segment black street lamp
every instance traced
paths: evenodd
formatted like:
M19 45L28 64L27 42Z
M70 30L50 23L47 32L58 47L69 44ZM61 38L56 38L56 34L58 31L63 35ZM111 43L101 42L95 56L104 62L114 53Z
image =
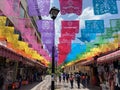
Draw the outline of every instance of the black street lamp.
M56 7L52 7L49 13L51 18L53 19L53 25L54 29L53 27L54 31L53 34L54 32L54 37L53 40L54 38L53 42L52 53L52 69L51 82L51 90L55 90L54 79L55 81L55 28L54 21L56 18L59 12L59 11Z

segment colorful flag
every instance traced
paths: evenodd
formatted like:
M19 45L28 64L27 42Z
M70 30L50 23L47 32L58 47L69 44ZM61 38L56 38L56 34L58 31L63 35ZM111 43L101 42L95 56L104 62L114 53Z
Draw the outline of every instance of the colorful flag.
M67 37L66 38L62 37L59 38L59 43L70 43L71 45L71 38Z
M73 13L79 15L82 13L82 0L59 0L60 2L60 6L61 14L63 15L69 13L67 14Z
M44 45L45 45L46 48L48 47L48 45L53 46L54 45L54 38L56 37L54 36L55 32L54 32L54 28L53 27L54 27L54 24L52 20L39 20L37 21L38 31L41 33L41 38ZM49 48L48 49L49 49ZM49 51L50 51L50 50Z
M0 9L3 13L4 15L9 16L13 16L11 17L17 16L18 17L19 16L20 6L19 8L20 4L20 0L1 0L3 1L0 0Z
M58 49L60 54L68 54L70 52L71 48L71 44L69 43L61 43L59 44L58 45Z
M17 13L19 17L20 11L20 0L7 0L11 7L15 13L16 15Z
M85 22L85 26L87 30L86 31L90 33L104 33L104 20L86 20Z
M38 20L37 23L38 31L41 32L41 31L44 32L54 32L54 25L53 20Z
M118 12L117 4L116 0L93 0L94 14L97 15L105 14L106 13L117 14Z
M39 11L41 15L42 16L46 15L47 17L49 15L50 5L50 0L37 0L38 6Z
M40 16L41 15L38 8L37 0L27 0L28 8L28 12L29 16Z
M79 38L77 38L84 42L86 41L90 42L91 40L95 40L96 36L96 33L90 33L86 31L88 30L84 29L81 29L81 37Z
M63 21L61 22L62 26L62 29L75 29L75 32L78 33L79 31L79 21L77 20L75 21Z
M66 57L66 55L60 55L59 53L58 58L58 65L60 65L65 61Z
M68 37L72 39L75 39L75 33L76 35L75 29L71 28L67 29L62 29L61 32L61 37L67 38L65 37L69 38Z
M0 16L0 26L5 26L7 18L8 17L2 16Z

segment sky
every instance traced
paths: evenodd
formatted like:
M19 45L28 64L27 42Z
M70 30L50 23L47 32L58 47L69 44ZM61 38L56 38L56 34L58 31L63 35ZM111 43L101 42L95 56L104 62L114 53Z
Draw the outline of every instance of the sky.
M80 37L81 35L80 30L84 28L85 27L84 22L85 24L85 20L100 20L100 19L104 20L104 26L106 27L110 27L109 20L112 19L117 19L115 18L119 19L118 18L120 19L120 0L117 0L118 12L118 14L109 14L109 13L101 15L94 15L93 10L92 0L87 0L83 0L82 13L82 14L78 16L79 15L73 14L68 14L62 15L59 13L55 21L55 37L56 35L55 42L56 46L59 42L59 38L61 33L60 34L61 30L61 21L64 20L78 20L80 21L80 25L78 26L80 26L79 33L75 35L77 36L75 37ZM59 0L51 0L50 3L50 8L54 6L60 10L60 7ZM72 40L72 43L77 43L84 44L84 42L82 42L78 39L77 38L74 40ZM46 16L42 17L42 18L46 20L47 18L47 20L51 20L50 15L49 17ZM87 2L89 1L89 3Z

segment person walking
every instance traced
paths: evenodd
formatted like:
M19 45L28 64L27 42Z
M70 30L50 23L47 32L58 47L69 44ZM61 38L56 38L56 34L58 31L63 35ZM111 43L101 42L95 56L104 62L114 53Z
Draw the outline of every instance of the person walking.
M73 87L74 77L72 73L71 73L69 78L71 86L71 90Z
M66 80L68 84L69 75L70 74L66 73Z
M83 73L81 77L82 81L82 84L85 89L85 74Z
M61 82L61 74L59 74L59 82Z
M66 75L67 74L63 73L63 80L65 83L65 79Z
M78 73L76 73L76 79L78 88L80 88L80 74Z

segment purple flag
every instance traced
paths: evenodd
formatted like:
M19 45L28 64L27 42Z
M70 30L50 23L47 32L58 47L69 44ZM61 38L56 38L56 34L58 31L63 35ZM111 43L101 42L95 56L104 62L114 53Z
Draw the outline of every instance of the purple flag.
M38 30L39 32L43 31L41 32L54 32L54 28L53 30L54 25L52 24L54 24L52 20L38 20L37 22Z
M44 44L46 49L47 49L50 54L52 51L51 52L52 48L51 47L53 46L54 42L54 27L53 29L54 25L53 27L54 24L52 20L38 20L37 22L38 30L41 34L41 38L43 43Z
M54 37L54 33L52 32L40 32L42 33L41 36L43 38L53 38Z
M45 44L51 44L52 47L53 43L53 37L51 38L42 38L42 42Z
M47 17L49 14L50 4L50 0L37 0L39 11L41 15L42 16L46 15Z
M27 0L28 8L28 12L30 16L40 16L41 15L38 9L38 7L37 0Z

